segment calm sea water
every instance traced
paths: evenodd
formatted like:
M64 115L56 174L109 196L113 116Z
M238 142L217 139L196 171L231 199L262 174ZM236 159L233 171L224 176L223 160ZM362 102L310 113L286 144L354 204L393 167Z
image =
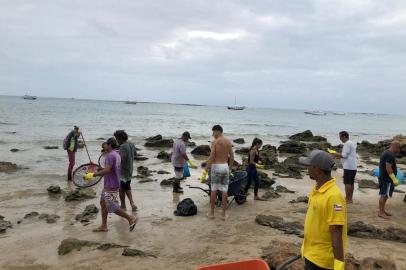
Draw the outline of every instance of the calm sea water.
M396 134L406 134L406 116L391 115L355 114L317 116L307 115L298 110L269 109L249 108L243 111L230 111L223 107L172 105L166 104L150 104L140 103L136 105L128 105L122 102L98 101L44 98L33 101L25 100L20 97L12 97L0 96L0 150L3 156L0 160L11 161L30 168L30 172L63 174L66 166L66 153L62 150L62 142L67 133L72 129L73 125L79 125L82 129L93 159L97 160L101 142L96 138L111 136L115 129L125 129L130 135L132 140L141 148L145 137L160 134L166 137L176 137L186 130L190 131L195 142L199 144L207 143L211 138L211 127L215 124L221 124L229 137L233 138L244 137L248 142L256 136L262 138L266 143L277 144L282 140L286 140L289 135L308 129L312 130L315 134L325 136L333 143L339 143L337 133L341 130L348 130L352 136L353 141L369 140L373 142L391 137ZM45 145L58 145L60 150L43 150ZM78 153L78 163L86 160L85 153ZM145 156L157 155L152 150L143 149ZM11 147L23 150L16 153L10 152Z

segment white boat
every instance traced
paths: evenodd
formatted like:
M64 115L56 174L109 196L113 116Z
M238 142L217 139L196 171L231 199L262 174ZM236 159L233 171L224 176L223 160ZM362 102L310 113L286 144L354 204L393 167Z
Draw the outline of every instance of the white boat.
M333 115L337 115L341 116L346 115L346 113L342 112L333 112Z
M305 111L304 113L306 114L319 116L323 116L327 115L326 112L320 111Z
M235 99L235 105L233 106L229 106L227 107L229 111L230 110L243 110L247 107L243 106L237 106L236 103L236 96Z
M38 98L35 96L25 95L24 94L23 99L31 100L35 100Z

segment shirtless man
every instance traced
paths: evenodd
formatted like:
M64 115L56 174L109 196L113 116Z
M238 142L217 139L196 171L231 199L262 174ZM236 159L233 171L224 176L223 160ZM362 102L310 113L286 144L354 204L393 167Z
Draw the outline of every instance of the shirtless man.
M207 214L208 218L213 219L215 218L214 214L216 195L217 197L217 191L222 191L222 211L221 218L224 222L227 218L226 212L227 206L227 195L229 180L229 174L231 169L234 162L234 154L231 141L223 135L223 129L220 125L216 125L212 128L214 140L212 143L211 150L211 154L207 162L207 166L210 170L211 167L211 186L210 213Z

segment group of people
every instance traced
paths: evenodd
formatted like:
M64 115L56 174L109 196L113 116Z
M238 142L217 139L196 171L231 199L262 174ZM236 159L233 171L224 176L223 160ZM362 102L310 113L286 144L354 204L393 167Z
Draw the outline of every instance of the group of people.
M342 152L338 153L329 149L329 153L325 151L317 150L312 151L309 156L300 158L299 163L308 166L308 175L317 183L310 193L304 229L304 238L302 246L302 255L305 260L305 270L321 270L328 269L345 270L344 256L347 239L347 205L353 202L354 183L357 171L357 158L356 145L350 140L348 132L343 131L338 134L343 144ZM136 224L138 217L126 213L125 197L129 199L133 211L137 210L131 192L131 180L135 148L133 144L128 141L128 136L124 130L119 130L114 133L114 137L110 138L105 142L103 147L106 152L105 165L103 169L94 173L88 173L85 177L90 179L96 176L104 176L104 188L101 195L100 202L102 213L102 225L94 231L107 232L107 213L114 213L126 219L132 232ZM208 219L215 219L215 203L218 192L222 193L222 204L221 219L225 221L228 217L226 212L227 208L227 194L231 169L234 162L234 155L233 146L230 140L224 136L223 129L220 125L216 125L211 129L214 139L211 145L211 153L207 161L203 163L210 179L210 210L207 214ZM385 210L386 201L392 196L394 188L400 182L397 178L396 154L400 153L400 145L399 141L393 141L388 149L382 153L380 160L379 191L380 198L378 216L387 219L392 215ZM174 142L171 160L174 169L175 179L173 186L173 193L183 193L180 183L184 178L183 171L186 162L192 167L196 167L194 163L187 155L186 146L191 137L190 133L185 131L179 139ZM247 183L243 190L247 193L253 182L254 186L254 200L262 200L258 195L259 181L257 168L264 168L260 163L259 152L263 144L262 140L255 138L252 143L248 156L247 175ZM69 157L68 180L72 179L72 170L74 163L74 153L77 149L77 139L80 135L79 127L75 127L65 140L69 139L66 149ZM341 158L344 173L345 199L331 174L335 164L334 158ZM117 202L119 197L121 205Z

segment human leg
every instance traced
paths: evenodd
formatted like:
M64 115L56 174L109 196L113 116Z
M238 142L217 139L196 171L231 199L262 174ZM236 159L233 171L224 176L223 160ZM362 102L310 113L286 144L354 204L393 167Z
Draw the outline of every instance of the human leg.
M71 181L72 179L72 174L75 163L75 152L67 150L69 151L67 151L68 155L69 164L68 167L68 181Z

